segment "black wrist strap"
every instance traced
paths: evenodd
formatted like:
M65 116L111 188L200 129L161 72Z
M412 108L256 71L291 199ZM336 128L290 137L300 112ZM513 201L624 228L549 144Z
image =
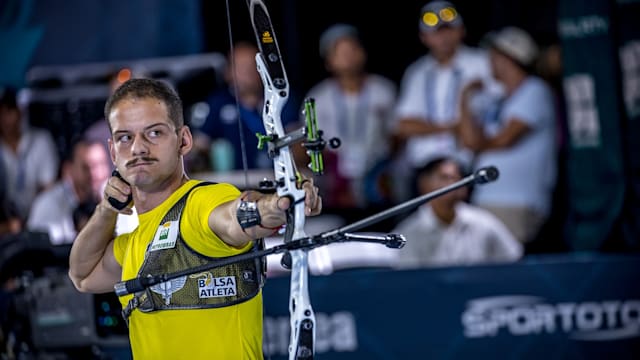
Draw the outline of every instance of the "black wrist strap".
M261 224L261 218L258 210L257 201L246 201L241 199L236 212L237 219L239 224L243 230Z

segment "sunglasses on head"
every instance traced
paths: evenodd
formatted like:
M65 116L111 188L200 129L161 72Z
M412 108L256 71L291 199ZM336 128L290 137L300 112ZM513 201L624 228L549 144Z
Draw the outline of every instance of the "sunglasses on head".
M450 7L445 7L437 12L429 11L424 13L422 17L422 22L426 25L430 27L434 27L438 25L442 22L443 23L450 23L454 21L458 16L457 12L454 8Z

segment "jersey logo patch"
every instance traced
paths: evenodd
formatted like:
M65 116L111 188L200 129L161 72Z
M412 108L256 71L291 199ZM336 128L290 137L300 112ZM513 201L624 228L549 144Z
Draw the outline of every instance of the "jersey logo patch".
M154 238L149 251L154 251L167 249L175 247L179 228L179 224L178 221L168 221L163 224L159 226L154 236Z
M192 278L197 278L199 298L208 298L234 296L237 295L236 280L235 276L214 277L210 272L205 272L189 276Z
M183 288L187 280L186 275L178 278L154 285L150 287L151 291L152 291L162 296L163 300L165 301L165 305L169 305L171 301L172 294L178 291Z

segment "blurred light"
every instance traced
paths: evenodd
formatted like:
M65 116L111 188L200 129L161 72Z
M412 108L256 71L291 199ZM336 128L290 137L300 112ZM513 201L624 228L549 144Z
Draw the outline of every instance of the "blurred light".
M457 17L457 13L456 10L450 7L446 7L440 11L440 17L443 21L447 22L451 22L452 21Z
M119 319L115 316L102 316L98 317L98 324L103 327L116 327L119 323Z
M108 313L110 310L110 304L108 302L104 301L101 304L102 309L103 311Z
M428 12L423 15L422 19L425 25L426 24L428 26L435 26L438 22L439 21L437 16L435 13L431 12Z
M124 68L120 70L117 75L117 81L120 85L121 84L125 82L130 79L131 79L131 70L127 68Z

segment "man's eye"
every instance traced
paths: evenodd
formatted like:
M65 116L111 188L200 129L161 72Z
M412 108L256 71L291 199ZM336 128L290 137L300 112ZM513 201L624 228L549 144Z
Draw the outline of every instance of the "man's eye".
M148 133L149 137L153 138L156 137L160 136L163 133L159 130L150 130Z
M129 141L131 137L128 135L121 135L117 137L117 141L121 142L125 142Z

